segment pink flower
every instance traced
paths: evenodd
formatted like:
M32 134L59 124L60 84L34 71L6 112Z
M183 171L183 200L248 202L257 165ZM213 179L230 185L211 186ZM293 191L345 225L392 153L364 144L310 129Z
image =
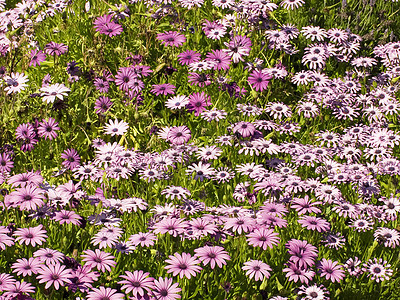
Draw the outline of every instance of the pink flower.
M35 227L25 228L21 228L17 229L15 233L13 234L18 237L14 240L17 241L19 240L21 245L24 243L27 245L31 244L34 248L37 245L35 244L42 245L42 241L46 241L47 236L46 234L47 230L42 230L43 226L41 224Z
M170 255L169 258L171 258L165 261L170 264L164 268L168 270L167 273L173 273L173 277L179 274L180 278L184 278L182 277L185 276L190 280L191 276L196 276L196 272L201 272L202 268L196 265L201 262L195 257L193 257L189 254L185 253L179 254L180 253L175 253L175 255Z
M206 265L210 263L211 268L214 269L216 264L217 264L219 268L222 268L222 266L227 264L225 260L230 260L230 257L223 247L217 246L209 247L211 246L203 246L205 247L198 248L194 250L196 254L197 257L202 261L204 265Z
M161 277L160 276L158 280L154 280L154 286L153 293L154 297L158 300L172 300L179 299L182 297L176 293L181 292L181 288L178 288L178 283L171 284L173 282L171 278L165 278L165 279Z
M71 272L71 271L67 269L66 270L64 265L60 265L58 262L57 264L44 265L42 267L38 272L40 276L37 276L37 279L40 279L39 283L46 283L45 288L46 289L48 289L52 284L56 290L58 290L60 286L64 286L64 283L71 283L70 278L72 277Z
M96 251L89 250L85 250L83 255L82 256L85 263L85 265L89 266L93 268L95 267L100 271L105 272L107 269L107 271L111 271L111 267L115 267L116 263L114 260L113 262L114 256L106 252L101 251L98 249L94 250Z
M241 269L246 270L246 274L251 280L254 276L256 281L261 281L265 278L263 277L269 278L271 274L268 272L272 270L269 265L261 261L257 260L251 260L249 261L244 263L244 265Z
M319 266L321 273L321 277L325 277L327 280L331 280L333 282L338 281L336 282L340 282L345 276L345 273L341 266L338 262L330 260L326 260L324 257L320 262Z

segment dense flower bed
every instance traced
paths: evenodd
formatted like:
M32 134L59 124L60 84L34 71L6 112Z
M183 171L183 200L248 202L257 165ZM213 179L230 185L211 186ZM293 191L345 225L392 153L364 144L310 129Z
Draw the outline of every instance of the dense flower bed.
M272 1L235 0L121 1L10 1L0 0L0 83L1 103L0 154L1 220L0 231L0 299L78 299L101 300L134 299L321 299L400 299L399 280L400 234L397 220L400 209L399 111L400 45L395 17L400 8L396 1L364 2L294 0ZM349 8L359 11L356 25L345 20L354 20ZM388 22L375 23L380 18Z

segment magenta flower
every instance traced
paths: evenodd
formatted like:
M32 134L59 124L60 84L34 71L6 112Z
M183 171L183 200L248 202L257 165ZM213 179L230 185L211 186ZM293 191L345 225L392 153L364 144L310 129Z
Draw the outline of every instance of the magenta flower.
M225 251L223 247L217 246L215 246L211 247L206 245L206 246L199 248L195 249L196 256L202 261L204 265L210 264L211 269L214 269L216 264L217 264L219 268L222 268L222 266L227 264L225 260L230 260L230 256L229 256L227 251Z
M178 47L182 45L182 44L186 42L186 37L183 35L175 31L170 31L166 32L157 34L157 39L161 41L161 43L165 45L166 46L171 46Z
M95 101L95 105L94 107L97 114L102 114L108 111L113 104L109 97L101 96Z
M67 149L61 154L61 158L65 159L64 160L62 163L63 166L71 170L75 169L75 168L80 166L80 157L75 149Z
M34 293L35 291L35 287L30 283L24 281L22 282L17 281L12 285L11 285L7 291L2 296L6 299L28 299L31 297L25 297L24 293Z
M151 93L155 94L157 96L162 95L175 94L175 89L176 87L174 85L167 83L163 84L157 85L152 85L153 89L152 88Z
M168 270L167 273L173 273L173 276L179 275L182 279L185 275L189 280L192 276L196 276L196 272L199 272L203 269L199 266L196 265L201 262L194 256L193 258L190 254L184 253L180 254L176 252L174 255L170 255L168 260L165 262L169 264L164 268Z
M178 57L179 62L183 65L189 65L193 63L193 62L197 62L201 60L201 54L195 51L191 50L188 50L184 52L179 54Z
M39 122L38 133L39 137L43 137L46 139L52 140L53 139L57 137L58 135L56 131L61 129L58 126L58 122L56 122L54 118L49 118L49 119L47 122L44 118L43 120L40 124Z
M333 282L338 281L336 282L340 282L345 276L345 273L341 266L338 262L330 260L326 260L324 257L320 262L319 264L319 268L321 273L321 277L325 277L327 280L331 280Z
M251 86L257 91L261 91L261 92L266 89L269 83L269 80L273 77L269 75L262 72L263 71L254 70L250 75L248 78L248 81Z
M125 271L125 275L120 275L119 277L126 279L118 282L118 284L124 285L120 288L126 292L124 293L128 293L132 292L135 297L141 296L142 298L146 292L149 294L154 285L154 278L150 277L148 272L144 272L141 270L137 271L137 270L133 272Z
M241 234L243 230L243 232L250 232L255 224L255 220L251 218L246 216L239 216L235 218L229 218L226 220L224 229L227 230L231 229L234 232L238 231L238 234Z
M40 174L40 170L35 172L31 171L29 172L21 173L10 177L7 182L9 184L15 187L19 186L24 187L27 185L32 185L36 186L43 182L43 178Z
M269 278L271 274L268 272L272 270L269 265L261 261L257 260L251 260L243 264L245 265L241 268L246 271L246 274L251 280L254 276L256 281L261 281L265 278L264 277L268 279Z
M39 281L39 283L46 283L45 288L46 289L47 289L52 285L54 285L54 289L58 290L60 286L64 286L64 283L71 283L70 278L72 277L71 274L71 270L67 269L64 265L61 265L58 263L56 264L43 265L39 271L38 269L38 274L37 278Z
M115 267L116 263L113 259L114 259L114 256L106 252L101 251L98 249L94 250L96 251L89 250L85 250L84 253L82 261L84 261L86 265L91 267L92 268L96 267L99 271L105 272L106 270L110 272L112 267Z
M18 237L14 240L19 242L21 245L25 243L25 245L29 245L30 243L34 248L37 244L42 246L42 242L46 241L47 235L46 236L47 231L46 230L42 230L43 226L44 225L39 225L35 227L25 228L20 228L15 231L14 235Z
M102 34L104 34L110 37L114 36L119 35L123 32L123 28L121 25L114 22L104 24L100 29L99 27L99 32Z
M23 140L28 138L32 138L35 136L35 132L33 127L32 124L28 123L23 123L18 126L16 130L16 138L19 139Z
M183 232L184 232L186 224L182 219L173 218L167 217L169 218L165 218L159 222L154 225L154 233L158 234L159 233L163 234L168 233L173 236L175 237L179 234Z
M248 122L241 121L237 123L236 123L234 127L233 128L233 132L238 133L243 137L248 137L253 135L256 131L255 127L252 123Z
M101 286L98 288L92 288L92 291L88 292L86 299L89 300L123 300L125 297L125 295L121 293L117 293L117 290L110 288Z
M158 300L172 300L179 299L182 297L177 293L181 292L181 288L178 287L178 283L176 283L172 284L173 280L170 278L165 278L159 277L159 279L154 281L153 296Z
M199 116L201 112L202 112L207 109L205 108L213 103L210 102L210 96L209 96L203 92L199 93L193 93L193 94L189 96L189 102L187 106L188 111L193 111L195 112L195 116Z
M66 53L68 50L68 46L62 43L49 42L45 47L45 53L49 55L54 55L59 56L62 54Z
M280 238L279 238L277 233L275 233L272 229L262 228L258 228L253 231L246 236L248 237L247 241L249 244L255 247L262 247L265 251L268 247L272 249L274 245L275 245L279 244Z
M6 153L1 153L0 156L0 172L8 172L13 168L14 164L14 163L11 159L10 155Z
M11 246L14 245L14 239L6 234L0 233L0 249L5 250L6 248Z
M31 60L29 64L29 66L33 66L32 65L35 67L38 66L43 62L46 60L46 54L44 53L40 50L34 49L35 50L31 50Z

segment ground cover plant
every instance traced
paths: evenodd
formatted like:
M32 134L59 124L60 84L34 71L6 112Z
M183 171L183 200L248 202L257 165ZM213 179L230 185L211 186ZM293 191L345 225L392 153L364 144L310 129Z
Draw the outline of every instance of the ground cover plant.
M397 219L400 208L399 112L400 44L399 2L393 1L234 0L52 1L0 1L0 189L0 299L78 299L101 300L136 299L320 299L400 299L399 259L400 229Z

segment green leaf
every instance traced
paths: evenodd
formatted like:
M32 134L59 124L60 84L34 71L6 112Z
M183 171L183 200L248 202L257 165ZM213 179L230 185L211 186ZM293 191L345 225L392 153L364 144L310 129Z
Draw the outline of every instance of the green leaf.
M276 285L278 289L279 292L284 289L284 287L279 281L277 277L276 278Z
M159 71L163 69L163 68L166 64L167 63L162 63L158 65L154 71L154 74L159 72Z

